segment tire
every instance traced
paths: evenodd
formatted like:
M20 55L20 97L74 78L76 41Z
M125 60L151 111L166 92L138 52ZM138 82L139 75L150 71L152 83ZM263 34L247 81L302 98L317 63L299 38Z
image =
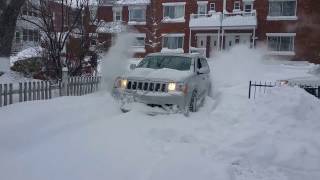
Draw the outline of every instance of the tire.
M189 111L192 112L197 112L198 110L198 104L197 91L193 91L190 101L189 107Z

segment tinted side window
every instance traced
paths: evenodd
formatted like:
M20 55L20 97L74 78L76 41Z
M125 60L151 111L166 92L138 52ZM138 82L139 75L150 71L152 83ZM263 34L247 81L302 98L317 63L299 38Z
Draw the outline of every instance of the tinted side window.
M209 67L209 66L206 59L201 58L200 61L202 67Z
M202 68L202 66L201 59L199 57L197 60L197 67L198 69Z

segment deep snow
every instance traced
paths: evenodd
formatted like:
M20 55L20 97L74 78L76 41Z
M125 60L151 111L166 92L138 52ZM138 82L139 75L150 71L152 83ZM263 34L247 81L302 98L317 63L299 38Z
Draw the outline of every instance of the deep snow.
M193 179L244 180L314 180L320 178L320 104L319 100L298 88L282 87L276 87L254 100L247 100L248 79L253 78L274 80L305 76L312 76L307 72L314 66L307 64L293 64L286 62L271 61L265 62L260 56L260 52L239 47L226 54L220 54L210 62L215 89L214 98L208 98L203 108L187 117L180 114L151 116L146 115L138 108L126 114L120 112L118 103L111 98L109 92L105 91L83 97L63 97L47 101L29 102L12 105L0 109L0 169L1 179L20 180L66 179L71 180L105 179L120 180L128 179L133 180ZM247 63L252 65L247 68Z

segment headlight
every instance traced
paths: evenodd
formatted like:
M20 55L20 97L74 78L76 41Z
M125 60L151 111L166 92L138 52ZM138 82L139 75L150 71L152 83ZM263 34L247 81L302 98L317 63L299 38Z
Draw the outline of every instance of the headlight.
M117 88L126 89L127 88L128 80L127 79L123 79L119 77L118 77L115 82L115 87Z
M281 80L280 82L280 86L284 86L289 84L288 80Z
M176 83L172 82L168 84L168 91L179 91L185 93L183 94L187 94L188 88L187 84L181 83Z
M128 80L127 79L123 79L121 80L120 81L120 88L125 89L127 88Z
M172 82L168 84L168 91L175 91L176 89L176 83L172 83Z

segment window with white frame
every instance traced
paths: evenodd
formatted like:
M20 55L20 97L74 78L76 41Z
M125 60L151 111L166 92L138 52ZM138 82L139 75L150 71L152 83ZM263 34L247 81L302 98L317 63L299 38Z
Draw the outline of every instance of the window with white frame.
M129 21L134 22L146 22L146 9L144 8L129 8Z
M38 30L24 29L23 30L23 41L28 41L39 42L40 38L40 34Z
M234 7L233 11L240 11L241 10L240 1L235 1L234 3Z
M21 9L22 9L22 15L31 16L37 17L38 15L36 11L36 7L33 6L35 5L30 2L26 2Z
M185 11L185 3L163 3L163 15L164 19L183 19L184 21Z
M181 49L183 48L183 44L184 38L182 35L168 35L163 37L163 48L174 49Z
M251 2L244 2L244 11L247 12L251 12L253 9L253 3Z
M198 14L204 15L207 14L207 1L199 1L198 4Z
M136 36L135 40L133 42L132 46L135 47L143 47L144 49L145 45L145 36Z
M114 14L114 21L122 21L122 12L120 11L115 11Z
M268 40L268 47L269 51L280 52L294 52L294 44L295 34L287 33L282 33L284 34L278 33L280 34L274 33L269 33L268 35L267 33Z
M122 7L113 7L113 21L122 21Z
M268 16L296 16L296 8L297 4L296 0L269 0L269 12Z
M20 43L21 41L21 36L19 31L16 31L15 33L15 37L16 43Z
M215 8L215 3L210 3L210 11L217 11L215 10L216 6Z

